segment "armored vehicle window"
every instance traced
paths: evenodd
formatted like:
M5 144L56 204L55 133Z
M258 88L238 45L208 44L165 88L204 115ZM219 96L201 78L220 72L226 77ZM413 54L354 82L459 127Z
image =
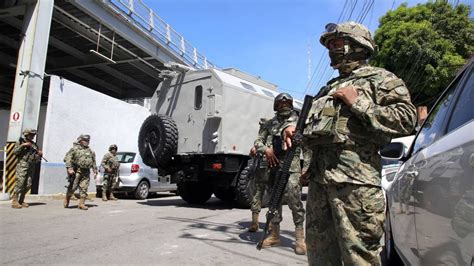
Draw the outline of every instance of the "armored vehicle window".
M201 85L195 87L195 99L194 106L195 110L200 110L202 106L203 88Z
M266 90L262 90L264 94L268 96L273 98L274 96L272 92L271 94L271 92Z
M251 91L256 92L256 90L252 85L242 82L240 82L242 86L246 89Z

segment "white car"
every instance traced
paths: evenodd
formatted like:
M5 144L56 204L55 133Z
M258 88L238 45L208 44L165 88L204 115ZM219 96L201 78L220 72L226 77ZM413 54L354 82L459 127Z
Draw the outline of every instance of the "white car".
M177 191L177 187L176 182L169 176L159 176L157 168L152 168L144 164L138 152L117 152L116 156L120 164L118 181L114 190L114 192L132 194L137 199L146 199L151 192ZM102 179L103 169L99 168L99 174L96 180L96 185L97 197L101 197L103 178Z

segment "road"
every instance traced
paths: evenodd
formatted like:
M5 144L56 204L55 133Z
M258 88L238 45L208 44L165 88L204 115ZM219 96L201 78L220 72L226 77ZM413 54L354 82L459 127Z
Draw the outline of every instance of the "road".
M290 265L307 264L307 257L296 255L293 250L294 228L289 208L285 205L283 211L284 220L281 225L282 239L282 246L256 251L256 245L261 233L248 233L246 229L250 224L250 210L233 207L213 197L204 205L191 205L186 203L179 197L172 194L162 194L147 200L121 199L115 202L97 199L85 202L89 207L88 211L77 210L77 201L71 201L71 208L64 210L61 200L30 199L31 205L28 209L12 209L9 201L0 203L0 260L2 265L35 264L115 264L192 265ZM263 227L263 212L260 219Z

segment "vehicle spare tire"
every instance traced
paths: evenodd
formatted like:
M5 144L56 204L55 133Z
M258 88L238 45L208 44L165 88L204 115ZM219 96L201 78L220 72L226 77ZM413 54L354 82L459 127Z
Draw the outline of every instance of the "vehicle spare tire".
M176 124L171 117L163 115L153 114L148 117L143 123L140 129L138 139L138 148L144 163L151 167L162 168L166 168L169 164L177 151L178 139L178 130ZM148 144L149 143L153 151L153 155ZM154 153L155 159L153 156Z
M251 178L250 173L250 166L246 166L241 172L238 179L237 185L235 189L235 200L237 204L244 208L250 208L251 206L252 199L255 193L255 178ZM265 190L264 195L262 201L262 208L267 206L270 200L271 196L268 190Z

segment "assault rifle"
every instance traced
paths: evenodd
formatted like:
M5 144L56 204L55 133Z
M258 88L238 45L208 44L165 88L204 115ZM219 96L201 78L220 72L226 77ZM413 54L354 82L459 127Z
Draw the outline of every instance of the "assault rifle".
M307 118L312 105L313 96L306 95L305 97L303 106L297 122L295 133L292 139L292 145L287 151L283 162L281 167L278 171L276 175L276 179L271 193L271 197L269 205L269 209L266 215L266 222L263 234L261 239L257 245L257 249L261 250L264 239L268 236L268 230L270 223L277 214L282 200L285 188L289 179L290 171L291 164L295 156L300 153L304 127L305 127L305 122Z
M48 162L48 160L41 155L39 155L38 150L32 146L30 146L29 149L30 149L29 151L33 154L38 154L41 158L42 159L46 162ZM22 137L20 137L19 140L20 144L26 143L26 140ZM33 141L32 143L34 143Z

